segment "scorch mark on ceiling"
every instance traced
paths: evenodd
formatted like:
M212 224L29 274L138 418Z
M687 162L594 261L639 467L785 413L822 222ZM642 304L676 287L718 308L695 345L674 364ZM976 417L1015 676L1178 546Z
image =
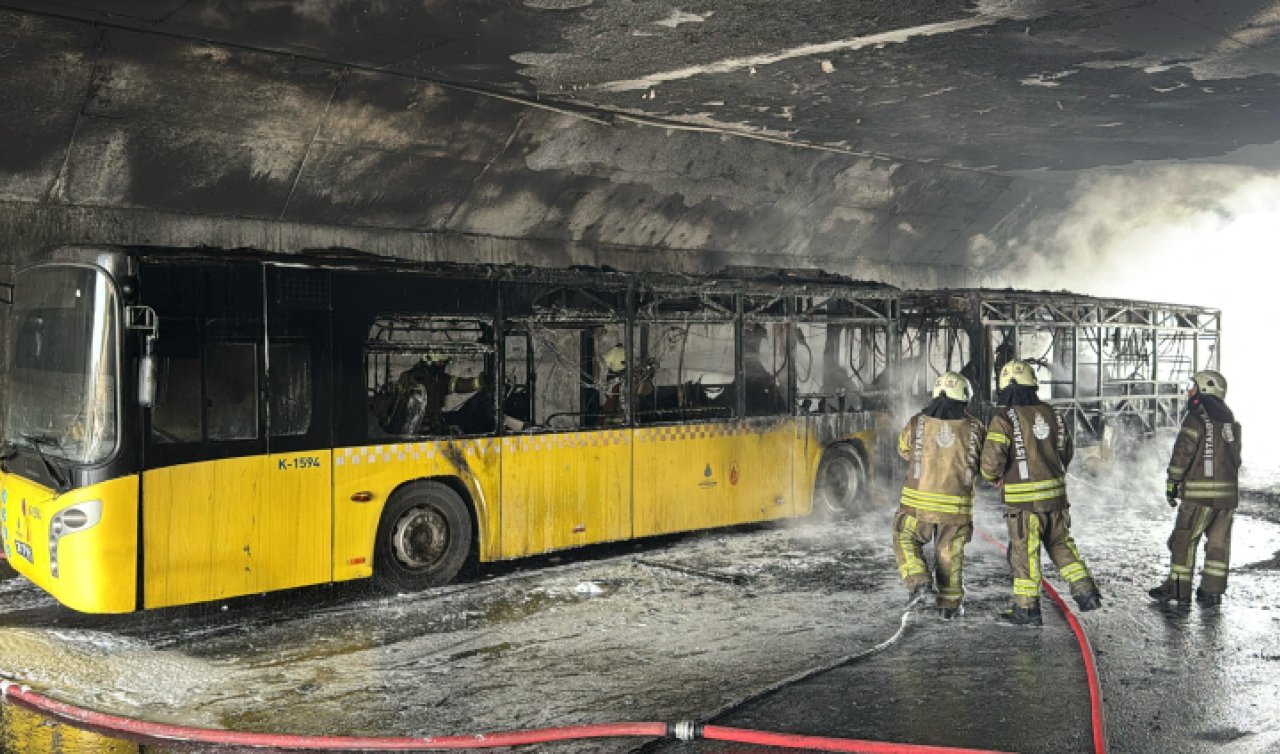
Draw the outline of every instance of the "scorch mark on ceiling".
M637 79L618 80L595 85L595 89L611 92L622 92L648 89L663 83L686 79L701 75L730 73L804 57L906 42L913 38L950 33L991 25L1001 19L993 16L979 15L971 18L928 24L824 43L804 45L771 53L726 59L706 64L656 73Z

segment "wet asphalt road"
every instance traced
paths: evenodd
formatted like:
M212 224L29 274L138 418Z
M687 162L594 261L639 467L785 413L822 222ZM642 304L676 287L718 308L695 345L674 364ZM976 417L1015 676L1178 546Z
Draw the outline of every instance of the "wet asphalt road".
M887 536L891 509L885 496L879 508L837 525L812 521L676 537L489 567L469 581L429 593L386 597L351 584L134 616L91 617L65 611L5 568L0 576L0 674L58 698L100 710L165 722L272 732L373 736L443 735L601 722L702 720L720 725L784 732L1025 752L1090 751L1088 686L1077 646L1064 619L1050 606L1042 630L1001 626L990 619L1009 597L1007 570L1000 548L979 535L967 548L967 615L949 623L928 610L913 613L900 641L867 658L839 666L897 631L907 595L897 582ZM1165 573L1171 513L1152 480L1082 473L1071 482L1075 539L1104 591L1105 608L1080 617L1097 653L1111 752L1260 752L1280 750L1280 580L1280 497L1276 474L1254 477L1236 520L1229 596L1220 609L1159 609L1144 595ZM12 705L0 705L0 729L9 752L193 752L170 744L135 746L61 726L42 725ZM671 743L618 739L534 747L546 752L742 752L762 749L713 742ZM978 527L1001 540L999 506L988 493L979 502ZM1066 591L1049 565L1049 580Z

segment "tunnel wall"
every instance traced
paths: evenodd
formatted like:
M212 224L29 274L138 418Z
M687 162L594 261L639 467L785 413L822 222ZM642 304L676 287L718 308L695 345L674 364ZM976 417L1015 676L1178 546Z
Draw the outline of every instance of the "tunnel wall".
M573 113L415 78L265 51L16 11L0 11L0 99L19 105L0 124L0 244L9 261L20 261L52 244L79 242L228 248L249 247L285 253L338 246L409 259L507 261L554 266L566 263L710 272L730 263L822 268L868 278L967 285L975 265L965 242L972 228L999 217L1011 180L989 174L708 133L653 127Z

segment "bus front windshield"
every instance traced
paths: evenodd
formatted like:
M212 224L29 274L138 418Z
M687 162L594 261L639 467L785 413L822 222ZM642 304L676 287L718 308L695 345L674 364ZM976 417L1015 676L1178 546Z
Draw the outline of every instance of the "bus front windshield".
M9 344L10 381L4 433L5 445L32 448L43 455L76 464L94 464L104 461L114 452L118 435L117 398L117 300L109 277L97 268L70 266L45 266L21 272L15 282Z

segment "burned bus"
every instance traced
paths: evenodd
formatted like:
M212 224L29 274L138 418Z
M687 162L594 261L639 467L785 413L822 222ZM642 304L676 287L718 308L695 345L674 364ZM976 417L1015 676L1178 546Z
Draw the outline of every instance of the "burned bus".
M922 396L938 373L949 370L968 376L974 391L974 411L988 419L1000 369L1009 359L1022 359L1035 367L1043 399L1063 412L1075 430L1077 443L1111 445L1178 428L1186 408L1185 388L1195 371L1218 368L1222 313L1213 308L1087 296L1070 293L988 289L905 291L901 300L900 343L901 386L906 395Z
M547 270L484 265L404 264L339 254L284 258L179 250L66 247L16 275L10 312L9 384L0 488L0 535L11 566L66 605L83 612L120 613L369 577L395 591L449 583L468 562L502 560L602 542L807 515L815 508L847 509L866 499L868 478L897 429L885 425L898 318L898 289L820 273L741 269L714 276L640 275L598 270Z

